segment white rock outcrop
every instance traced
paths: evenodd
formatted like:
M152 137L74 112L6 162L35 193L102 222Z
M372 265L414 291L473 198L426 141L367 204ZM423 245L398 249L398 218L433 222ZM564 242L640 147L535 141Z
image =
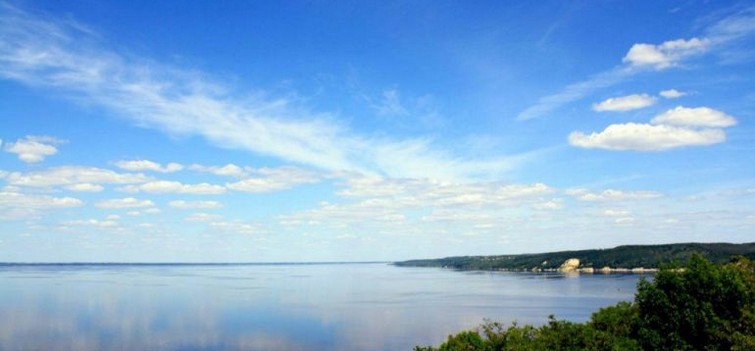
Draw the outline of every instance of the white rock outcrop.
M566 272L570 272L574 271L578 268L580 264L580 260L576 258L571 258L569 259L568 259L560 266L559 271Z

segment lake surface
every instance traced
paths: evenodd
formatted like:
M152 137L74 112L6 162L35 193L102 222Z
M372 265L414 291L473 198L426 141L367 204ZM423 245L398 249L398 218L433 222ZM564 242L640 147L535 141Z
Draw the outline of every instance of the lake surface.
M431 268L407 268L381 264L312 264L308 265L101 266L0 266L0 350L411 350L414 345L438 345L448 334L479 325L486 318L506 322L544 324L549 314L565 319L583 322L597 308L632 299L639 275L570 275L555 273L463 272Z

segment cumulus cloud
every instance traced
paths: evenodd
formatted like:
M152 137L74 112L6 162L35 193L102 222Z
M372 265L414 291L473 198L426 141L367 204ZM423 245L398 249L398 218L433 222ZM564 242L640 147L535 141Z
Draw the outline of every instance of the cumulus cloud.
M652 124L661 125L669 125L691 127L698 127L721 128L729 127L735 125L737 122L735 118L723 112L706 107L692 108L687 108L682 106L678 106L655 117L651 121Z
M141 184L129 185L119 188L120 191L131 192L162 193L190 194L201 195L209 195L222 194L226 192L226 188L220 185L206 183L190 184L186 184L176 181L156 180L158 181L151 181Z
M105 189L102 185L89 183L77 183L79 184L74 184L64 187L68 190L76 192L99 192Z
M552 200L551 200L534 204L532 207L537 210L555 210L563 208L563 200L559 199L554 199Z
M55 197L47 195L29 194L13 191L0 191L0 218L10 220L36 217L46 210L76 207L84 206L84 202L79 199L71 197Z
M222 176L244 177L247 173L247 170L241 167L234 164L227 164L223 166L209 166L194 164L190 166L189 165L189 169L200 172L204 172Z
M141 200L131 197L126 198L112 199L101 201L96 203L95 206L99 208L117 209L134 208L138 208L153 207L154 203L150 200Z
M609 125L603 131L587 134L577 131L570 133L568 140L571 145L590 149L595 148L613 150L658 151L687 146L704 146L724 142L726 138L725 131L718 129L707 129L697 130L672 126L631 123Z
M642 190L640 191L628 191L613 189L607 189L601 192L592 192L586 189L571 189L566 191L566 193L573 196L579 200L584 201L592 201L596 202L607 201L622 201L637 200L652 199L661 197L664 195L658 192ZM615 212L609 212L615 214Z
M627 111L647 107L655 104L656 98L647 94L635 94L631 95L619 97L610 98L599 103L593 104L593 110L601 112L604 111Z
M298 185L316 183L322 179L321 175L317 172L300 168L292 167L282 167L278 168L263 168L252 171L256 176L242 179L238 182L226 183L226 187L233 190L247 192L267 192L287 189Z
M126 212L126 215L131 216L140 216L146 214L158 214L162 212L159 208L155 207L151 207L140 211L134 210Z
M117 228L121 226L116 220L104 219L106 220L90 219L85 220L71 220L61 222L65 226L89 226L103 228Z
M181 164L175 163L169 163L164 166L158 163L152 161L146 160L133 160L129 161L119 161L115 163L116 166L122 169L130 171L153 171L163 173L170 173L182 170L184 168Z
M221 221L213 221L209 224L212 229L217 231L235 234L249 235L262 234L266 233L263 226L259 223L239 221Z
M193 213L183 219L186 221L193 222L205 222L216 221L222 219L222 216L216 214L200 213Z
M28 163L37 163L43 161L45 157L53 155L58 152L57 145L65 143L67 141L58 138L47 136L26 136L25 138L16 140L15 142L6 143L4 150L7 152L16 154L21 161Z
M634 44L623 59L623 62L627 63L635 67L650 67L659 70L680 64L681 60L687 57L705 52L709 47L710 42L707 39L693 38L688 40L682 39L667 41L657 45L642 43Z
M728 127L736 124L736 119L722 112L705 107L695 108L687 108L679 106L654 117L649 124L639 123L611 124L600 132L595 132L588 134L577 131L571 133L568 138L569 143L574 146L585 148L596 148L613 150L658 151L687 146L704 146L724 142L727 134L721 128Z
M669 90L664 90L659 93L663 98L669 99L673 99L681 97L687 95L687 93L686 92L682 92L675 89L667 89Z
M24 173L20 172L10 172L2 176L8 184L16 186L37 187L72 186L83 184L122 184L141 183L151 179L141 174L119 173L105 169L93 167L71 166L63 166L61 167L56 167L41 171L37 171Z
M606 209L603 211L603 215L610 217L626 217L632 214L631 213L631 212L627 210L611 209Z
M215 201L191 201L179 200L169 201L169 206L176 208L183 209L207 209L218 208L222 207L222 203Z

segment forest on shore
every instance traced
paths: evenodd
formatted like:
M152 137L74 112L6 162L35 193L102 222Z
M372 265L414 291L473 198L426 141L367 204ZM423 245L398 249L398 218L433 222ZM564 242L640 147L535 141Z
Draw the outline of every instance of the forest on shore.
M695 254L701 255L708 260L715 263L724 263L734 256L741 256L755 261L755 242L742 244L722 243L685 243L654 245L629 245L606 249L579 250L531 254L483 256L460 256L435 259L412 260L393 263L398 266L413 267L439 267L463 270L499 270L518 271L541 270L557 270L567 259L579 259L579 268L593 268L597 270L605 267L630 269L635 268L658 268L662 265L674 262L684 264Z

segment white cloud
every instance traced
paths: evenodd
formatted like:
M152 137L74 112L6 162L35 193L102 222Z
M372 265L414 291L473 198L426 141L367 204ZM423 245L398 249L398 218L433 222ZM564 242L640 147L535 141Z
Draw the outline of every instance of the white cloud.
M653 105L656 101L655 97L645 94L635 94L631 95L619 97L610 98L599 103L593 104L593 110L598 111L627 111L647 107Z
M723 142L727 139L724 131L719 129L707 129L697 130L672 126L631 123L610 125L601 132L594 132L588 135L581 132L572 132L568 139L571 145L584 148L596 148L614 150L657 151L681 147L709 145Z
M118 184L141 183L151 179L141 174L117 173L110 170L92 167L72 166L64 166L60 167L56 167L45 170L25 173L17 172L12 172L8 173L3 176L8 184L17 186L36 187L71 186L79 184Z
M736 119L722 112L705 107L693 108L687 108L679 106L654 117L649 124L637 123L613 124L608 126L601 132L594 132L588 135L577 131L570 134L568 140L571 145L584 148L596 148L612 150L657 151L688 146L699 146L710 145L726 141L726 134L721 128L732 126L736 124Z
M295 167L281 167L279 168L263 168L252 171L258 177L249 177L233 183L226 183L226 187L233 190L247 192L267 192L287 189L295 186L304 184L315 183L321 180L321 176L319 173Z
M71 197L55 197L47 195L29 194L17 192L5 191L0 191L0 218L10 220L37 217L42 212L46 210L79 207L85 204L79 199Z
M699 127L722 128L733 126L737 123L735 118L724 113L707 107L691 108L687 108L682 106L678 106L655 117L651 121L652 124L656 124L692 127Z
M20 160L27 163L35 163L43 161L45 157L53 155L58 152L56 145L66 143L66 141L57 138L46 136L27 136L24 138L10 143L6 143L4 150L7 152L17 154Z
M186 221L193 222L204 222L217 221L223 218L221 216L217 214L200 213L193 213L183 219Z
M99 192L105 189L104 188L104 187L98 184L86 183L77 183L79 184L74 184L64 187L68 190L76 192Z
M120 191L131 192L162 193L192 194L199 195L209 195L222 194L226 192L226 188L220 185L206 183L190 184L184 184L180 182L174 181L157 180L135 185L129 185L119 188Z
M462 219L481 218L488 219L501 217L505 211L527 210L534 208L539 210L556 209L561 206L561 199L542 199L556 190L542 183L526 184L502 184L498 182L476 182L472 183L448 182L426 179L398 179L352 176L340 185L347 187L338 193L346 199L358 199L349 203L334 203L322 202L318 208L278 217L282 225L291 227L302 226L323 226L328 228L339 229L365 225L365 223L382 224L381 230L386 230L386 226L408 225L416 220L410 217L407 213L432 211L431 215L422 215L423 223L452 220L461 222ZM404 227L401 232L411 229ZM488 223L475 223L482 226Z
M402 105L398 91L395 89L389 89L382 92L383 93L382 99L379 104L372 105L371 107L375 109L378 115L387 116L404 116L409 114L407 108Z
M585 189L571 189L566 191L566 193L573 196L579 200L584 201L620 201L639 200L659 198L664 195L655 191L648 191L644 190L640 191L626 191L614 189L607 189L601 192L591 192Z
M89 226L103 228L117 228L121 225L115 220L107 220L89 219L87 220L70 220L62 222L63 225L68 226Z
M681 97L687 95L687 93L686 92L682 92L675 89L667 89L669 90L664 90L659 93L660 95L661 96L667 99L673 99Z
M532 207L537 210L555 210L563 208L563 200L559 199L554 199L552 200L551 200L534 204Z
M220 147L247 150L256 154L333 171L347 170L401 177L431 177L449 179L462 179L484 175L497 175L510 169L512 161L506 158L472 159L460 155L452 148L428 138L397 139L357 133L330 114L310 112L302 106L296 106L286 99L238 98L249 94L232 94L228 88L208 80L204 74L153 64L149 60L124 56L85 44L103 41L90 40L93 34L63 21L41 20L21 10L15 9L1 14L5 25L0 28L0 36L6 39L0 49L0 77L36 87L50 88L101 106L129 119L140 126L154 128L173 135L199 135Z
M626 217L632 214L631 213L631 212L627 210L607 209L603 211L603 215L610 217Z
M393 179L387 178L354 176L347 179L345 189L337 193L342 196L383 198L394 202L395 206L449 206L470 205L477 206L485 204L492 205L510 205L515 203L526 202L534 199L539 200L540 196L554 192L554 189L542 183L524 184L502 184L498 182L478 182L470 183L446 182L429 179Z
M115 163L116 166L122 169L130 171L153 171L163 173L169 173L179 171L184 168L181 164L175 163L169 163L163 167L161 164L152 161L146 160L132 160L130 161L119 161Z
M536 103L518 114L517 120L521 121L528 120L545 116L566 104L579 100L600 89L615 85L620 82L633 72L620 68L597 74L584 81L571 84L562 89L560 92L539 98Z
M221 176L225 176L242 177L246 175L247 171L243 168L234 164L227 164L223 166L206 166L197 164L193 164L188 168L195 171L205 172Z
M183 209L203 209L222 208L222 203L215 201L194 201L176 200L169 202L169 206L176 208Z
M117 209L132 208L136 208L153 207L154 203L150 200L141 200L131 197L127 197L129 198L112 199L101 201L95 204L96 207L101 208Z
M631 217L617 217L619 218L615 218L614 222L618 224L630 224L635 222L635 218Z
M732 14L710 26L706 31L712 42L717 44L721 44L736 40L753 34L755 31L755 6L752 6L740 9Z
M634 44L622 61L626 64L595 75L583 81L570 84L559 92L539 98L535 104L527 108L517 116L517 120L527 120L545 116L563 106L583 98L599 89L617 84L639 72L638 68L653 67L658 70L675 66L681 63L685 58L716 49L725 48L725 44L730 44L752 35L755 31L755 7L749 7L717 21L705 29L706 37L701 39L695 38L687 40L681 39L664 42L660 45L644 44Z
M251 222L235 221L214 221L210 223L210 227L217 231L230 233L237 234L249 235L262 234L267 233L260 224Z
M682 39L667 41L661 44L657 45L641 43L633 45L623 59L623 62L627 63L634 67L651 67L658 70L668 68L679 64L684 58L705 52L709 48L710 42L706 39L693 38L688 40Z

